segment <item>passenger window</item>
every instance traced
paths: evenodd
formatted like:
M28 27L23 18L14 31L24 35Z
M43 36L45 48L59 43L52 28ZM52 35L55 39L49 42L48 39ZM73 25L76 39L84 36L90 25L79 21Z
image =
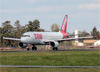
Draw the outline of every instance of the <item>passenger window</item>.
M22 35L22 37L30 37L30 35Z

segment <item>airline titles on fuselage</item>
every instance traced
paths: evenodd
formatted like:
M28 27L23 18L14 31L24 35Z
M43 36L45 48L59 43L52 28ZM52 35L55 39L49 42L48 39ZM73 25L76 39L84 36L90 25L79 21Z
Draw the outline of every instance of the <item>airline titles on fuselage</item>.
M36 40L37 39L42 39L42 34L34 34Z

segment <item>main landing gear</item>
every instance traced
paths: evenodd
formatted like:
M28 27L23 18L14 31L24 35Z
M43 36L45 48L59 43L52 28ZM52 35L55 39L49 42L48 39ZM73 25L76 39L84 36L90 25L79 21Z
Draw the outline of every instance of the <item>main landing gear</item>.
M37 50L37 47L34 45L33 44L32 50Z
M36 50L37 50L37 47L34 45L33 44L32 50ZM56 51L57 49L58 51L58 47L53 47L52 49ZM27 51L31 50L30 48L27 48Z
M57 47L53 47L53 50L58 50L58 48Z
M32 50L37 50L37 47L34 45L33 44ZM31 50L28 46L27 51Z

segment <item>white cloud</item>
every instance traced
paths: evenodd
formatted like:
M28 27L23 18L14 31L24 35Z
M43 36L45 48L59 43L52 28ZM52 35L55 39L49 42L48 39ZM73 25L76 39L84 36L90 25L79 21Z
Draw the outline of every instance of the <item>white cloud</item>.
M15 13L28 12L48 12L56 10L58 10L58 11L66 8L66 6L43 6L41 7L33 8L29 8L17 9L4 9L0 10L0 13Z
M29 3L33 3L37 1L35 0L23 0L21 1L25 1Z
M49 7L47 6L48 7L45 6L43 7L39 7L34 9L34 11L39 12L45 12L50 11L54 8L51 7Z
M29 12L46 12L51 10L51 8L45 7L41 7L37 8L31 8L19 9L2 9L1 8L0 13L16 13Z
M48 18L53 19L61 18L63 16L59 15L49 15Z
M100 0L96 0L96 1L100 2Z
M34 8L34 11L39 12L45 12L57 10L61 10L67 7L65 6L44 6L42 7Z
M90 9L88 10L100 9L100 4L82 4L78 6L78 9Z
M18 12L16 10L12 10L6 9L2 9L1 11L0 9L0 13L13 13Z
M81 12L83 13L79 13L69 14L69 16L73 18L79 17L80 18L85 17L89 16L87 17L91 16L95 16L95 13L91 13L87 12L88 13Z
M42 7L32 8L22 9L22 11L27 12L46 12L54 10L52 9L54 8L50 7L46 6L48 7L44 6Z

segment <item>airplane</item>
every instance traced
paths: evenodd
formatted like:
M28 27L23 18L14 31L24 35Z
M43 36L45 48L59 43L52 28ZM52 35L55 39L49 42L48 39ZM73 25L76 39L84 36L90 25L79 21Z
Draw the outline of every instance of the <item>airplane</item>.
M76 37L70 38L68 37L71 36L67 33L66 32L67 29L68 15L65 15L61 28L59 32L26 32L22 35L20 39L16 38L13 38L3 37L3 39L16 40L20 41L18 45L20 46L18 47L25 48L29 45L27 44L33 45L32 50L37 50L37 47L34 45L50 45L51 46L53 50L58 50L58 47L61 42L65 41L69 41L77 39L82 39L93 38L93 36L86 37L82 37L74 38ZM28 49L29 51L29 48Z

